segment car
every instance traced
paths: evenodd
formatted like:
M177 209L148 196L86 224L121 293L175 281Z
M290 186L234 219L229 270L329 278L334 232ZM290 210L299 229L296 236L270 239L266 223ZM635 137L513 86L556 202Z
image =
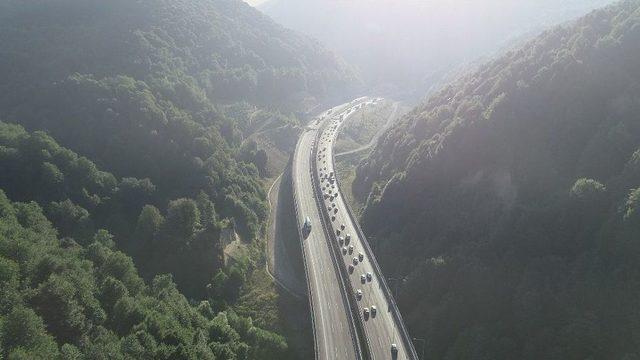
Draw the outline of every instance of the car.
M351 239L351 235L350 234L346 234L345 239L346 243L349 243Z
M311 231L312 225L310 218L307 216L304 221L302 229L303 229L303 231L308 233Z
M357 291L356 289L356 296L357 300L360 300L362 297L362 290L358 289Z
M334 214L338 212L338 208L336 208L338 207L334 208Z
M366 275L366 277L367 281L371 282L372 280L372 274L371 272L367 272Z
M358 255L358 258L361 263L364 259L364 257L363 253L360 252Z
M375 305L373 305L369 308L371 309L371 313L372 317L375 317L377 312L377 309Z
M340 226L342 230L344 230L346 226L344 223L342 224L340 225L342 226Z
M353 245L349 245L348 252L349 250L349 254L353 253L354 249L354 246Z
M327 208L329 212L333 209L331 208L333 207L329 206Z
M336 220L335 216L332 216L331 219L332 223L333 222Z
M393 343L391 345L391 353L394 357L397 356L398 352L397 344Z
M342 233L341 232L338 228L336 231L336 235L338 236Z
M358 260L357 257L353 257L352 261L354 265L357 265L358 264Z
M347 248L346 247L342 247L342 251L343 255L346 255L347 253Z
M339 236L338 239L338 243L342 246L344 243L344 238L341 236Z
M349 264L348 269L349 273L353 273L354 269L354 266L351 264Z

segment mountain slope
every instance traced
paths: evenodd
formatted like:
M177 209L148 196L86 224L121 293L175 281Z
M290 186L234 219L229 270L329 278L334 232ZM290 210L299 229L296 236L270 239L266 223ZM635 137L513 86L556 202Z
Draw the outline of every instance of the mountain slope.
M429 1L354 0L350 1L320 0L269 0L257 8L286 26L315 37L347 59L350 63L360 67L363 77L372 84L401 95L419 98L444 75L462 65L493 53L513 42L545 28L579 16L594 8L611 2L611 0L566 0L561 2L548 0L503 1L499 0L455 1L434 0Z
M322 97L329 91L348 85L351 74L346 66L332 54L313 41L283 28L242 2L233 0L128 1L118 0L109 2L68 0L47 2L35 0L23 1L4 1L1 8L2 71L8 77L2 93L28 86L32 89L52 81L60 81L74 72L94 75L98 78L119 75L126 75L146 82L162 91L174 102L185 105L204 101L203 95L210 100L245 101L283 105L302 95ZM188 86L198 85L197 94L188 94ZM25 94L20 92L14 97L18 99Z
M203 190L218 204L218 209L224 217L234 217L241 232L249 239L257 235L266 212L265 197L257 178L263 164L256 159L239 158L240 144L260 125L256 121L292 126L297 124L291 111L301 111L352 84L352 73L341 61L312 41L283 28L239 0L123 1L30 0L1 2L0 8L0 74L0 120L21 123L29 130L45 130L64 146L96 162L99 167L120 177L150 178L157 187L162 203L183 196L194 197Z
M640 1L628 1L590 14L573 25L548 31L537 39L449 85L406 116L382 137L371 156L359 166L353 191L368 200L362 219L365 232L376 240L374 245L386 275L407 280L400 292L399 302L413 336L429 338L428 357L450 359L486 358L499 359L541 359L634 358L640 355L640 347L631 335L639 319L634 305L640 300L640 288L636 283L640 253L640 223L637 213L640 174Z
M148 286L138 275L131 258L113 248L113 242L105 231L96 233L90 244L83 246L68 238L60 239L36 203L11 203L0 189L0 337L0 357L8 359L223 359L252 358L270 359L281 358L286 354L287 346L282 337L254 326L250 318L243 318L230 311L215 313L208 301L193 305L177 291L170 275L156 276Z
M319 103L348 92L355 80L353 72L338 58L312 40L285 29L239 0L113 0L7 0L0 3L0 189L11 201L36 202L54 226L43 250L69 257L92 277L89 291L78 294L69 291L67 278L61 291L69 302L88 300L97 318L79 322L71 337L50 326L50 319L34 308L33 328L0 328L0 358L37 358L42 353L29 353L32 343L15 343L10 339L20 331L46 332L58 340L59 351L68 341L89 358L97 358L96 352L110 358L267 358L293 356L280 336L259 329L284 331L278 315L278 295L263 273L262 242L268 208L263 181L269 171L266 152L247 139L269 130L284 137L296 134L300 125L299 115ZM103 281L86 258L70 253L69 246L81 253L92 246L98 235L106 244L132 256L144 279L150 281L160 274L172 274L175 286L163 277L159 296L179 297L176 303L158 305L145 298L127 298L118 317L105 307L102 312L89 295L101 298ZM41 281L61 274L69 266L63 261L45 259L36 281L27 273L35 266L32 262L18 263L20 278L12 277L21 297L0 298L0 327L15 305L32 308L30 301ZM15 271L14 245L23 235L12 226L6 234L0 234L0 260L9 259L8 271ZM232 239L236 232L241 238L233 261L223 262L223 234ZM240 328L230 332L224 316L232 310L252 319L233 320ZM207 299L211 308L203 318L189 303ZM69 306L71 313L55 321L75 322L83 311ZM165 306L185 310L174 316L169 309L165 317L155 314ZM23 246L38 249L39 235L28 239ZM119 262L112 271L132 276ZM106 341L117 350L99 350ZM273 142L283 150L290 141ZM51 341L43 339L45 354ZM40 262L39 254L33 254L33 261ZM259 288L251 283L260 278Z

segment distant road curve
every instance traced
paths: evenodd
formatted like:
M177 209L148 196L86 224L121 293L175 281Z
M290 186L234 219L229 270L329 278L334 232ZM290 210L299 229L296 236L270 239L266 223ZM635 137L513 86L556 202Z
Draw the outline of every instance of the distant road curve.
M392 122L395 118L400 104L396 101L393 105L393 109L391 113L388 117L385 124L367 144L352 150L347 151L335 154L334 157L339 157L348 155L360 152L368 149L372 147L378 140L381 137L385 130L389 128Z

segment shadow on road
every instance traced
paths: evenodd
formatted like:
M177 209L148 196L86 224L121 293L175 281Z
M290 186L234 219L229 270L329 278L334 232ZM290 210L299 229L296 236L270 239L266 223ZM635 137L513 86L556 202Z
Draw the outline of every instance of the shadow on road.
M295 215L295 207L292 189L290 166L286 168L280 182L277 199L274 206L276 212L274 220L274 272L295 291L301 294L306 294L304 270L300 240L298 237L298 222Z

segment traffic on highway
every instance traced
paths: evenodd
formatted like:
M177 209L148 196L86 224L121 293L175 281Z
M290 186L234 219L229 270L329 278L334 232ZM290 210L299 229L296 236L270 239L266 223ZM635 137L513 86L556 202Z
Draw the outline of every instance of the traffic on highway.
M352 343L356 356L375 359L417 359L416 355L397 308L373 254L340 191L333 164L333 145L342 124L356 111L381 100L364 97L332 109L320 115L307 129L299 141L294 160L300 162L295 169L297 182L310 183L312 188L303 189L298 185L298 189L312 193L296 193L296 202L309 198L315 198L316 209L305 208L299 215L304 240L303 248L316 249L323 247L328 258L333 257L334 268L317 268L317 259L306 258L309 282L324 281L335 282L310 285L310 302L323 295L312 292L330 293L343 299L342 307L333 311L349 311L348 315L341 318L350 330ZM324 323L317 316L320 311L314 308L317 304L312 304L316 345L316 356L320 353L327 354L329 350L318 349L319 346L326 346L328 336L345 336L326 332L326 328L335 328L336 324ZM314 279L316 273L327 273L322 279ZM308 170L302 158L311 159ZM331 261L323 261L326 267ZM313 138L309 147L308 138ZM317 240L317 245L308 243ZM339 339L331 343L340 343Z

